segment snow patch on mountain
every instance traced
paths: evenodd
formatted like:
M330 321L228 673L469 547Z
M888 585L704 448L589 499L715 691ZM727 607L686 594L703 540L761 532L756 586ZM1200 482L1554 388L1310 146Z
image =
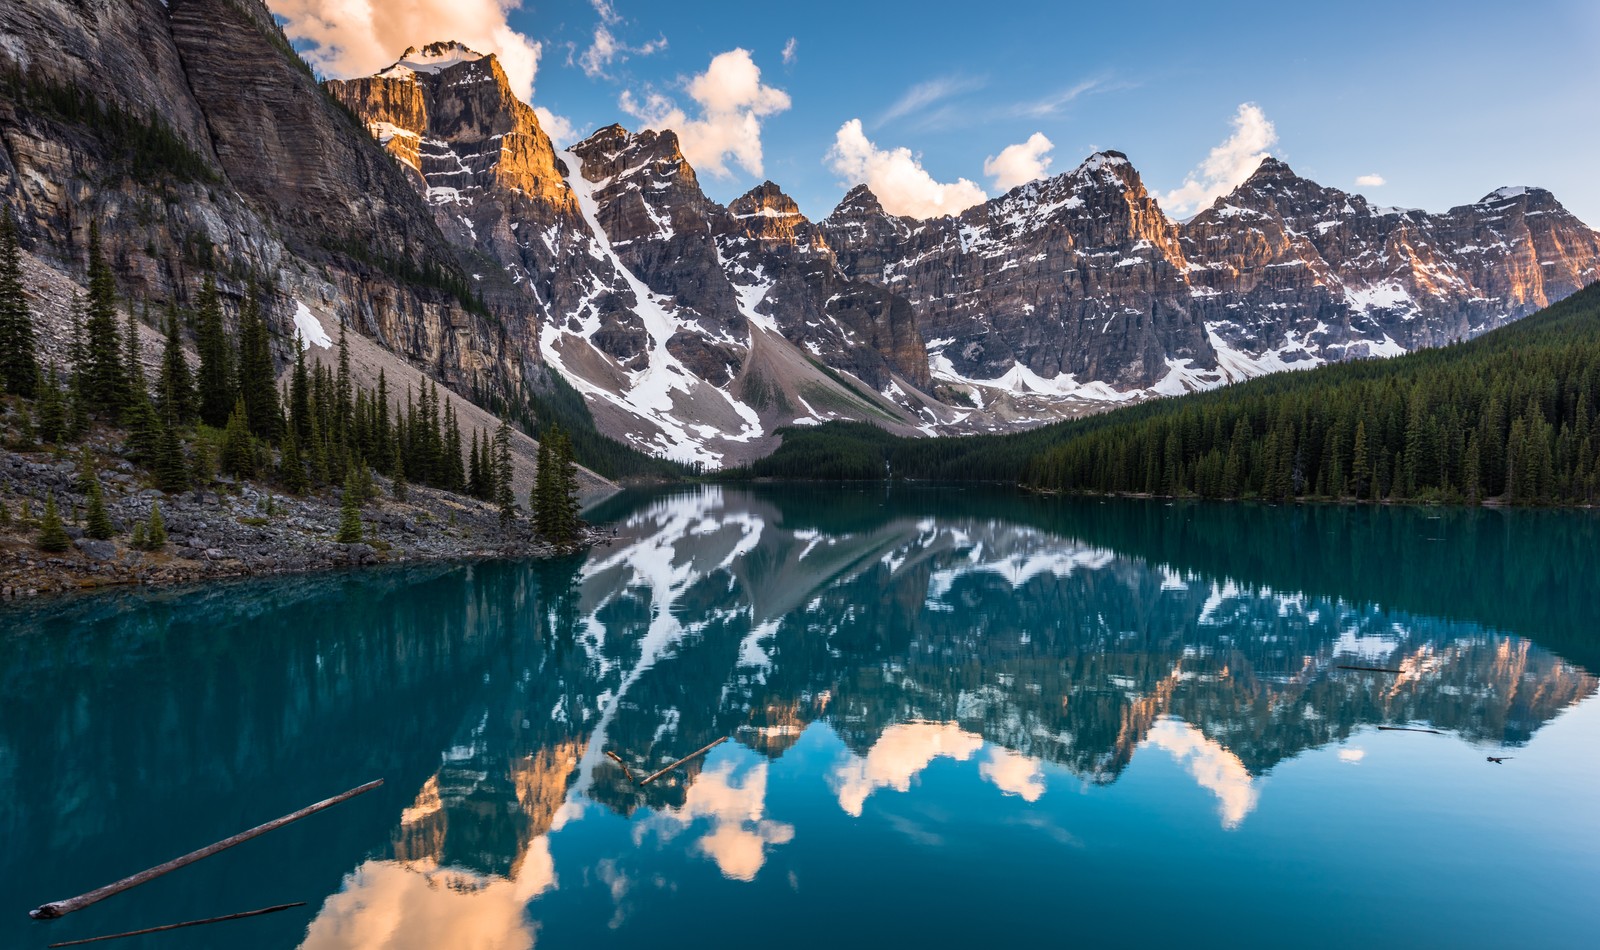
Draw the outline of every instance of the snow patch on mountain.
M567 181L592 235L591 255L610 264L636 298L635 311L650 338L647 367L638 371L621 370L628 382L621 393L596 384L566 364L559 344L562 336L577 336L588 346L599 327L598 316L588 320L577 334L568 329L567 321L546 323L540 334L540 354L582 393L610 403L660 428L656 441L644 447L680 462L717 466L723 454L710 447L714 441L748 442L765 434L757 413L728 393L697 378L670 352L667 343L683 326L669 308L672 302L658 296L624 264L613 248L600 222L596 194L610 182L591 183L581 175L582 161L571 152L557 153L569 170ZM739 432L723 433L710 426L685 424L679 418L676 393L686 400L711 394L725 402L743 423ZM595 280L596 296L608 289Z
M332 341L324 329L320 321L303 302L296 301L297 308L294 317L294 323L299 336L306 344L314 345L326 350L332 348Z

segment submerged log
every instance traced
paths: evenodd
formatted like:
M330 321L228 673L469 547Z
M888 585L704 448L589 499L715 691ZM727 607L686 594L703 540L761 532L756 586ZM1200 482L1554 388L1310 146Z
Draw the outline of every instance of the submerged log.
M29 912L29 916L37 920L55 919L76 911L261 835L277 829L381 786L384 780L379 779L238 834L219 842L76 897L45 904Z
M204 919L165 925L132 931L54 943L48 945L50 949L67 947L149 934L196 926L205 925L242 919L280 912L294 908L305 906L305 902L301 901L244 912Z
M1368 666L1345 665L1340 665L1336 668L1344 670L1375 672L1394 674L1402 674L1406 671L1399 669L1374 667Z
M630 781L636 781L629 766L613 751L607 750L605 755L615 761L622 769L626 778Z
M638 784L642 786L649 784L662 775L673 770L686 763L705 754L718 745L727 740L725 735L693 753L666 766L643 779Z

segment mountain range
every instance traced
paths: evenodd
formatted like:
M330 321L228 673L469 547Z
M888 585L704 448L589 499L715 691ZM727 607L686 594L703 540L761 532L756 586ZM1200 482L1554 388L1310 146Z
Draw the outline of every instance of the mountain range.
M724 207L706 195L672 132L606 127L559 151L494 58L449 41L410 49L374 77L321 82L295 53L260 0L32 0L0 9L0 196L20 222L33 267L80 273L91 222L99 222L124 291L139 299L188 301L206 271L217 271L235 304L252 278L268 288L279 356L287 363L293 334L346 325L481 405L509 408L577 392L598 430L648 453L718 468L767 453L782 427L858 418L906 435L999 431L1337 360L1396 354L1470 337L1528 314L1600 278L1600 236L1541 188L1503 188L1443 213L1381 207L1301 177L1275 158L1189 221L1172 221L1121 152L1098 152L1067 173L1022 185L956 216L920 220L890 215L866 186L854 187L823 221L810 221L776 183L765 182Z

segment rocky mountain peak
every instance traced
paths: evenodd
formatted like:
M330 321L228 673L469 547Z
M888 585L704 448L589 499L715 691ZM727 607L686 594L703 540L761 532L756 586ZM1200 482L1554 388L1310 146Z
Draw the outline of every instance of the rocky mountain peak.
M475 62L486 59L493 59L492 55L481 54L456 41L432 42L421 47L408 47L391 67L377 74L381 78L406 79L417 73L436 75L445 70L469 62Z
M797 204L774 183L769 180L754 188L730 204L728 211L737 228L755 240L794 242L797 238L797 231L804 231L809 238L810 223L801 212Z
M830 215L828 220L842 220L852 218L888 216L880 200L866 183L857 185L849 190Z

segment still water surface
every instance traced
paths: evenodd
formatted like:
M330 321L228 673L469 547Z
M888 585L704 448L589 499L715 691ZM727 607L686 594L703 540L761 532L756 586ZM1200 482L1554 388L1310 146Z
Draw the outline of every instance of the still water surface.
M619 541L563 563L474 563L244 582L199 590L120 593L0 612L0 947L22 947L304 899L299 912L129 941L126 948L442 948L967 945L1591 946L1600 920L1600 706L1597 701L1600 520L1584 513L1393 510L1045 500L979 490L774 488L624 494L589 515L618 525ZM381 790L55 923L32 923L27 908L75 894L379 776ZM689 767L639 788L606 751L642 775L725 735L731 739Z

